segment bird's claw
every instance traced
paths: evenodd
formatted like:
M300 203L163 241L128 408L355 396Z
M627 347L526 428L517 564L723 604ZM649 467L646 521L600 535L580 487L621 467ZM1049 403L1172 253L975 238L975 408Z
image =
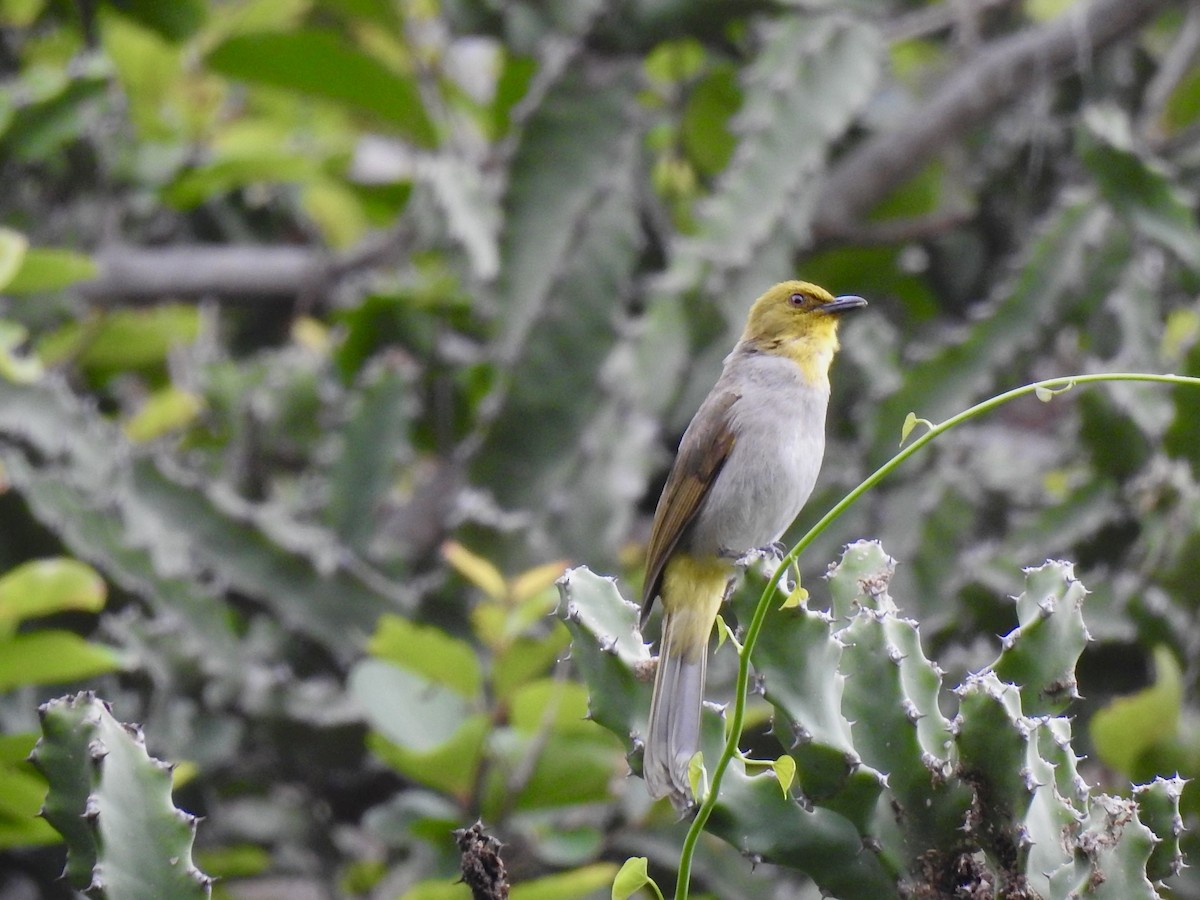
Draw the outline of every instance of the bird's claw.
M739 554L728 551L728 556L733 559L735 565L741 568L748 568L757 562L766 561L776 568L786 554L786 548L783 543L778 541L764 547L754 548Z

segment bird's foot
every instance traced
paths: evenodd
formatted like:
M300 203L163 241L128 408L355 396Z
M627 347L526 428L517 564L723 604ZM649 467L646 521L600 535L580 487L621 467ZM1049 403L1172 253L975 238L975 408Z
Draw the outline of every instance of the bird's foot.
M764 547L756 548L740 553L722 550L721 555L733 560L733 564L740 569L747 569L760 563L764 563L768 575L774 572L786 556L787 548L782 542L775 542ZM796 583L794 579L798 577L798 573L793 572L794 565L781 575L780 588L786 594L791 592Z
M721 555L726 555L733 560L735 565L741 568L747 568L761 561L768 563L773 567L777 567L786 554L786 546L781 542L775 542L764 547L755 548L739 553L724 550Z

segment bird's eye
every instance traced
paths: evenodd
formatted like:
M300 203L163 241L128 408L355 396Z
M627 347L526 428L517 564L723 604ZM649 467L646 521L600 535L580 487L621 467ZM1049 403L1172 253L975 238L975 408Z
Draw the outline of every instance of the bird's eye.
M790 295L789 298L789 304L794 307L802 307L808 299L805 294L797 292Z

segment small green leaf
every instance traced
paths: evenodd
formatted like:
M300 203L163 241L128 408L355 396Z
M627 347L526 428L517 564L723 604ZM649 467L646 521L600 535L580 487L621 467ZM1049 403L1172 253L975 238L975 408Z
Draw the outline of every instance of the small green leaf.
M697 750L688 762L687 772L688 780L694 800L698 803L702 803L707 794L708 782L706 769L704 765L702 751Z
M11 294L26 294L57 291L76 283L94 277L98 269L91 257L64 249L50 248L30 248L25 253L20 266L4 288L5 292Z
M779 608L782 609L796 608L806 603L809 598L809 592L798 583L781 604Z
M23 620L67 610L97 611L103 607L106 599L106 585L98 574L87 564L67 558L51 558L24 563L0 577L0 638L10 635Z
M1095 713L1090 724L1090 732L1099 760L1128 777L1134 777L1138 760L1147 751L1177 734L1183 695L1182 675L1178 663L1170 650L1164 646L1156 646L1153 652L1156 676L1154 684L1134 694L1116 699Z
M777 759L772 765L777 779L779 783L784 796L787 797L791 786L794 781L796 773L796 764L794 759L790 756L785 754Z
M121 658L114 650L88 642L77 635L67 631L51 630L19 635L0 641L0 692L24 685L51 684L83 680L121 668Z
M184 428L193 422L205 409L204 397L171 385L150 395L140 409L123 424L123 432L132 442L146 442Z
M1072 381L1060 388L1054 389L1039 385L1035 387L1035 396L1043 402L1049 402L1056 395L1067 392L1075 386L1075 382Z
M18 323L0 320L0 377L17 384L28 384L38 380L44 374L41 359L35 355L23 353L19 349L28 336L27 330Z
M917 417L915 413L910 411L907 415L902 426L901 437L899 443L902 447L905 441L916 426L920 424L931 430L934 426L929 420Z
M0 290L4 289L10 282L20 269L28 248L27 238L21 233L12 229L0 227Z
M470 645L433 626L417 624L399 616L387 614L381 617L374 634L368 644L368 652L379 659L417 674L468 699L478 697L482 686L482 674L477 654Z
M646 857L635 857L626 860L614 879L611 894L612 900L627 900L644 887L649 887L660 900L663 895L648 873L648 861Z

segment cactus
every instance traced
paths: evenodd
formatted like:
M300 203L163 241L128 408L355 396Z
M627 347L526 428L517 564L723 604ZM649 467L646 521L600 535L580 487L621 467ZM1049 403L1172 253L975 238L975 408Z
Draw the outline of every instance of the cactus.
M46 702L39 708L43 733L30 758L50 784L43 815L64 837L69 849L64 877L75 887L112 900L160 900L164 898L209 898L211 881L193 865L191 856L197 818L173 806L171 766L148 756L140 729L116 721L107 705L90 691Z
M1157 780L1122 798L1093 792L1078 771L1070 720L1059 715L1076 694L1074 670L1088 637L1080 608L1086 593L1068 563L1052 561L1027 571L1025 591L1015 600L1019 626L1003 640L999 657L946 695L942 672L923 652L917 623L902 616L887 590L895 564L874 541L850 545L829 575L830 610L819 610L805 601L777 610L752 651L756 685L774 711L773 732L795 764L796 778L790 786L777 776L780 767L734 756L726 771L706 827L751 857L802 869L826 892L843 899L998 895L1011 898L1121 897L1130 900L1159 897L1154 882L1178 872L1181 779ZM632 742L631 764L639 766L638 742L649 686L635 677L647 654L632 611L611 582L576 568L560 580L564 610L596 720ZM703 760L711 772L722 750L724 719L708 709ZM745 591L733 612L748 621ZM957 698L953 719L941 712Z

